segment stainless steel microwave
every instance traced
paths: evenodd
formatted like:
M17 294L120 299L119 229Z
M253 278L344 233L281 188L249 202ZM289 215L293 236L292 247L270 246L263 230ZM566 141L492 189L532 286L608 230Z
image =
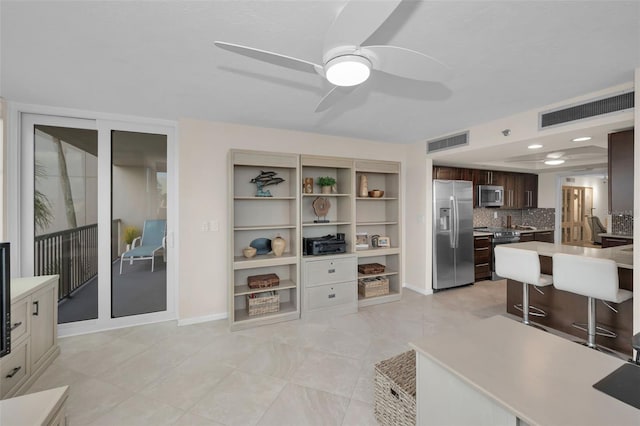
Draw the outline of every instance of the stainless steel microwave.
M503 197L504 189L502 186L488 185L478 185L478 198L477 196L478 207L498 207L503 206Z

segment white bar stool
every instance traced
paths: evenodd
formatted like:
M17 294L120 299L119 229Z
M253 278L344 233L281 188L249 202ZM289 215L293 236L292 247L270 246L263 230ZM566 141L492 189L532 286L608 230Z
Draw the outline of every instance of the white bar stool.
M553 276L540 273L540 263L538 253L535 251L508 247L508 245L499 245L494 248L495 266L495 270L498 276L522 282L523 284L523 300L522 305L515 305L514 307L522 310L523 314L522 323L530 325L529 316L546 317L546 313L541 309L534 306L530 306L529 299L529 285L533 285L540 293L545 294L536 287L550 286L553 282Z
M588 297L587 325L586 329L578 324L574 323L574 327L587 331L587 346L594 349L598 349L596 342L596 334L608 337L618 336L613 332L597 326L595 300L602 300L606 306L616 312L618 311L606 303L607 302L619 304L632 298L633 292L619 288L618 269L616 262L610 259L603 259L560 253L555 253L553 257L553 266L554 286L558 289Z

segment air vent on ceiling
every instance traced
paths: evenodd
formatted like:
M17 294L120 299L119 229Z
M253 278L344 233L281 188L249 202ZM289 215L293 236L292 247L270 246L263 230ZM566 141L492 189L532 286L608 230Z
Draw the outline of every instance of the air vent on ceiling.
M634 108L634 92L632 91L613 96L594 100L584 103L552 111L539 113L539 127L543 128L610 113L622 111L628 109Z
M575 183L575 178L571 177L568 177L564 180L568 183Z
M430 141L427 142L427 154L442 150L453 148L469 144L469 133L467 130L466 132L450 136L443 138Z

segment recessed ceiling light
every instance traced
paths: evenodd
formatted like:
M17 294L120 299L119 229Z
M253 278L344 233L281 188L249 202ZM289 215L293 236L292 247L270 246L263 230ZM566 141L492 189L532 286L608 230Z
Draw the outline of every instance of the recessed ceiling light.
M591 140L592 138L588 136L584 136L586 137L580 137L572 139L573 142L579 142Z
M554 152L547 154L546 157L552 159L557 159L561 158L564 154L564 152Z
M543 145L539 144L533 144L528 146L528 149L539 149L543 147Z
M566 160L556 159L554 160L546 160L544 163L544 164L549 165L559 165L564 163L565 161Z

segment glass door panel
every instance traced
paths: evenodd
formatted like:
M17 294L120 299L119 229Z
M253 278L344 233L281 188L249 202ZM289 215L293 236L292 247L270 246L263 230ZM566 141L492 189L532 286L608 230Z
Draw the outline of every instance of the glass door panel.
M111 318L159 312L167 310L167 259L166 254L167 204L167 135L114 130L111 133L111 190L112 195L111 224L111 253L112 259L111 302Z
M41 125L34 125L33 183L34 275L60 274L58 298L58 323L67 323L98 318L98 223L97 219L98 205L97 189L98 157L98 134L97 130Z

